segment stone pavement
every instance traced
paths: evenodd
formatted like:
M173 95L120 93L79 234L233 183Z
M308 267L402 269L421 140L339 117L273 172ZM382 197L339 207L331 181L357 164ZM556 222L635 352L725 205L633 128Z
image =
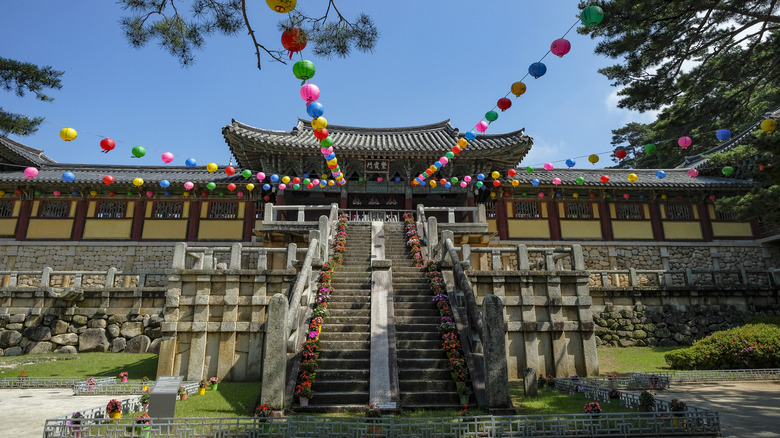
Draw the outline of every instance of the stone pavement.
M780 437L780 381L759 381L755 382L719 382L709 383L673 384L669 390L657 393L657 398L667 400L677 398L695 406L705 407L719 412L723 438L737 437L742 438L771 438Z

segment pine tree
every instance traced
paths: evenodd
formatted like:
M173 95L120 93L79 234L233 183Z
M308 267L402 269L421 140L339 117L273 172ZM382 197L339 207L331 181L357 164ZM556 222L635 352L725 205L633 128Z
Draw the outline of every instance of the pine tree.
M40 67L36 65L0 57L0 85L8 92L12 92L21 97L28 93L34 93L39 100L48 102L54 99L42 92L46 89L61 89L61 83L60 78L65 72L55 70L49 66ZM44 119L40 117L30 117L7 111L0 106L0 135L14 134L24 136L35 132Z

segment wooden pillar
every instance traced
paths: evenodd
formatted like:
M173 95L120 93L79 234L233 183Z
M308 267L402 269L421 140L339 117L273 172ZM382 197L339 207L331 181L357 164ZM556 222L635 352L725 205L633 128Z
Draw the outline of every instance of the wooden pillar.
M245 203L244 229L243 234L243 241L248 242L252 240L254 225L255 227L256 215L256 209L257 205L255 201L249 201Z
M76 241L80 241L82 239L84 230L87 210L88 201L83 199L76 201L77 205L74 223L74 227L73 231L72 240Z
M21 241L25 240L32 208L33 200L22 200L21 203L17 226L16 233L16 240Z
M137 241L141 240L143 225L145 214L146 201L140 200L135 200L135 205L133 221L131 237L131 240Z
M758 219L758 218L753 217L755 218L750 219L750 224L753 237L754 238L758 238L762 237Z
M500 240L507 240L508 236L507 211L506 206L506 202L502 199L498 199L496 202L496 217L497 229L499 236Z
M665 241L664 237L663 228L660 215L660 206L657 202L653 201L649 203L649 211L652 230L655 241Z
M599 215L601 226L602 235L604 240L609 241L614 240L611 227L611 216L610 212L609 207L605 201L602 200L598 202Z
M194 199L190 202L188 218L187 234L186 241L195 241L197 238L197 233L200 216L200 209L201 201L199 201Z
M547 202L548 210L548 218L550 229L551 240L556 241L561 240L560 225L558 209L558 203L553 200Z
M411 187L407 187L404 193L405 193L404 204L404 209L408 210L412 210L414 209L413 202L413 196Z
M710 243L714 239L712 225L707 206L704 202L700 202L695 206L698 210L699 216L699 220L701 225L703 240Z
M280 191L282 190L278 191L277 190L276 201L275 205L280 206L285 205L284 200L285 196L284 191Z

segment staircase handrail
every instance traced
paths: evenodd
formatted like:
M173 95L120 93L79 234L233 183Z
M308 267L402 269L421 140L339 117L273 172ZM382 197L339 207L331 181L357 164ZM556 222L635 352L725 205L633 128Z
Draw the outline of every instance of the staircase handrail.
M447 238L444 243L445 248L447 252L452 260L452 269L456 285L464 296L469 326L475 328L477 335L481 337L483 332L483 323L481 313L479 309L474 292L469 283L459 259L455 246L451 239Z
M298 335L301 327L305 326L305 321L311 310L308 305L313 302L312 273L312 262L317 256L319 248L319 239L314 238L310 240L308 249L299 272L293 285L289 298L289 306L287 318L288 324L290 331L290 342L288 342L288 352L294 353L297 345ZM301 318L301 309L308 309L303 311L303 318Z

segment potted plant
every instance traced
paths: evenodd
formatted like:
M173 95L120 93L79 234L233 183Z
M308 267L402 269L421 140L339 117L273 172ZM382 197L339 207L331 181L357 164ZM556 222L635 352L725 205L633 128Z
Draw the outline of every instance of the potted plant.
M198 389L198 394L201 395L205 395L205 391L208 386L208 385L205 379L203 379L199 382Z
M209 384L212 390L216 391L218 388L218 380L220 380L216 377L211 377L209 380Z
M274 411L265 403L255 408L254 416L260 418L260 422L267 422L269 417L271 417L274 415Z
M556 384L554 376L550 374L551 375L548 375L546 380L547 382L547 388L550 392L551 391L555 388L555 384Z
M296 394L299 399L299 403L301 407L307 407L309 400L313 395L311 387L311 380L305 380L296 386Z
M615 389L611 389L608 394L609 399L619 399L621 394L619 390Z
M654 395L647 391L643 391L640 395L639 400L639 410L642 412L650 412L654 410L655 404L655 400Z
M371 419L369 422L379 422L382 415L381 409L375 404L369 404L368 408L365 412L365 417ZM369 434L376 435L381 433L382 428L381 424L369 424Z
M145 438L149 438L151 435L151 428L149 425L151 422L149 415L145 412L136 417L135 424L140 425L142 430L136 430L135 432L137 436L141 436Z
M676 399L670 401L669 410L674 413L672 415L675 417L684 417L685 414L681 413L682 412L687 411L687 404L683 401ZM672 420L674 426L678 426L680 421L685 421L683 420L679 420L676 418Z
M186 390L183 386L184 385L180 385L180 386L177 392L178 392L179 398L182 401L186 400L188 398L188 394Z
M141 381L143 385L143 391L147 391L148 389L148 385L149 379L147 376L143 376L145 377L142 377Z
M87 382L88 386L88 391L90 391L90 392L94 390L94 386L96 382L95 378L91 377L89 377L86 382Z
M122 411L122 407L121 402L116 399L111 399L108 403L106 407L106 412L108 413L109 417L113 419L117 419L121 418Z
M599 414L603 411L602 410L599 404L599 403L594 401L589 403L584 406L584 413L589 414L591 414L594 418L598 418Z
M537 380L537 383L538 389L544 389L546 384L547 384L547 380L544 376L543 374L539 374L539 376Z
M460 403L463 405L468 405L470 395L472 391L471 390L465 381L460 380L456 382L456 387L458 394L460 398Z
M18 377L18 381L20 385L21 386L23 386L25 384L27 376L26 371L22 370Z
M126 383L128 378L128 372L124 371L119 373L119 377L120 377L122 383Z
M144 412L148 412L148 406L150 399L150 395L148 391L142 394L139 399L139 402L142 406Z
M82 414L78 412L73 412L71 417L66 424L70 426L71 436L76 437L76 438L80 437L80 430L82 419L84 418Z

